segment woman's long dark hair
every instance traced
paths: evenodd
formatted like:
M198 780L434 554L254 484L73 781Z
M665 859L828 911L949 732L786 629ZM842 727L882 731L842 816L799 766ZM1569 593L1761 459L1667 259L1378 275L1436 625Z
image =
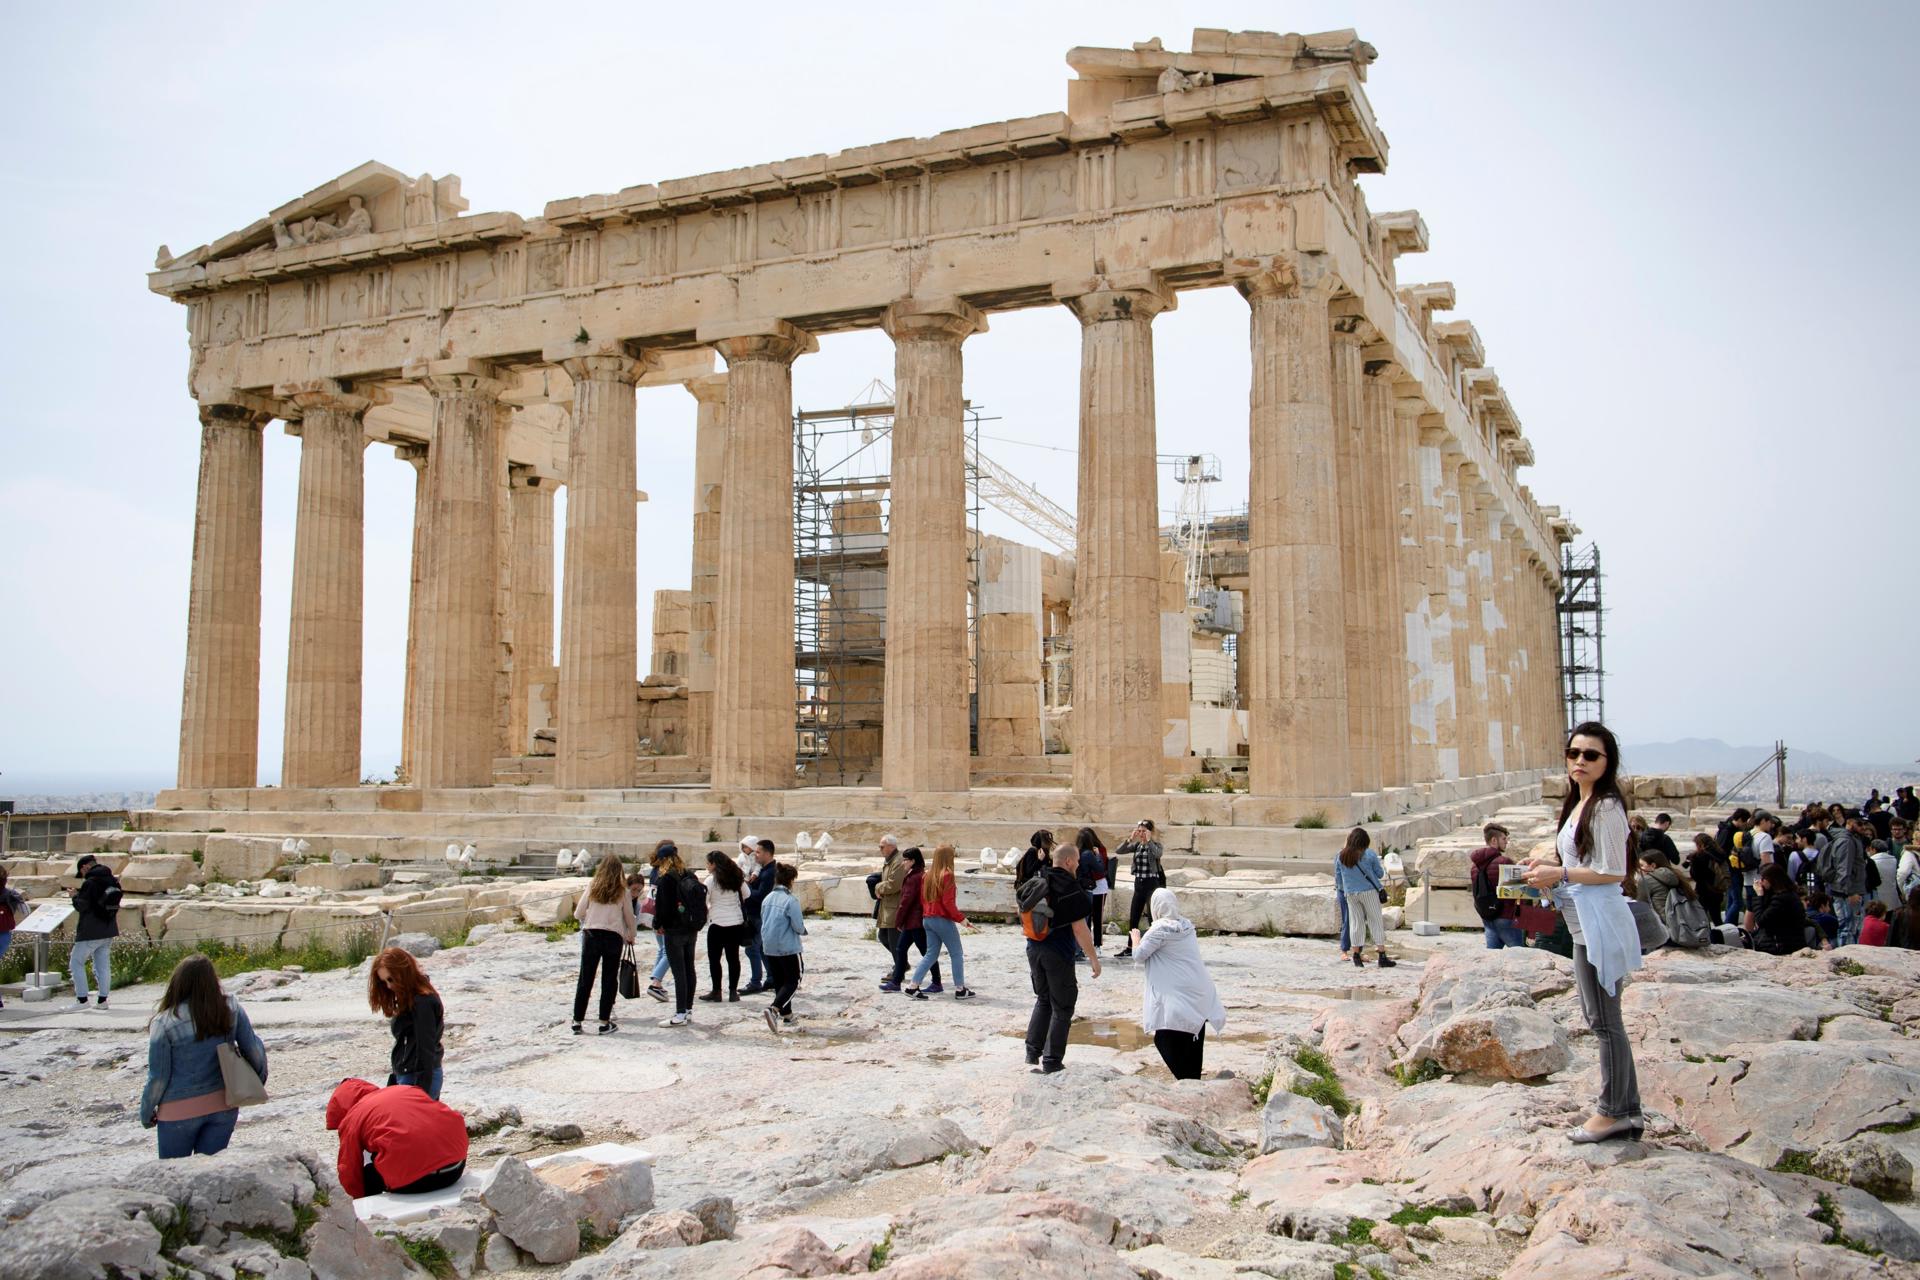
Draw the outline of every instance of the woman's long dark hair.
M722 851L713 851L708 854L708 867L722 893L736 893L744 886L744 874L736 863Z
M1339 857L1340 862L1345 866L1351 868L1358 865L1362 855L1370 846L1370 836L1364 827L1357 826L1351 829Z
M1079 850L1086 851L1105 848L1094 829L1090 827L1081 827L1076 836L1076 845Z
M1619 803L1624 813L1629 808L1617 782L1620 765L1618 742L1614 734L1600 722L1588 721L1577 725L1567 736L1565 745L1570 745L1574 738L1584 736L1601 741L1606 753L1605 769L1593 787L1593 802L1582 812L1574 834L1576 858L1584 866L1593 859L1594 849L1593 823L1596 812L1609 797ZM1557 831L1565 826L1570 816L1581 803L1581 789L1570 780L1556 827ZM1634 851L1629 832L1629 846L1626 850L1630 875Z
M180 961L173 970L156 1009L156 1013L173 1011L184 1005L193 1023L197 1040L224 1039L233 1029L232 1014L212 961L205 954L193 954Z

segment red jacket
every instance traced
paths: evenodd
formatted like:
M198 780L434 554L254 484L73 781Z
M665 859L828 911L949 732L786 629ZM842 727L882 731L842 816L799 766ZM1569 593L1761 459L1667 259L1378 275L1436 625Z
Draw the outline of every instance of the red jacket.
M965 923L965 917L960 912L957 906L957 875L949 874L943 886L943 891L937 901L924 906L924 916L946 919L958 923Z
M1470 855L1471 873L1484 877L1497 889L1499 878L1498 866L1513 865L1512 860L1490 846L1482 846ZM1517 920L1519 900L1503 900L1499 918L1505 920Z
M338 1176L342 1186L352 1198L367 1194L362 1168L364 1153L370 1153L382 1180L390 1187L400 1187L467 1158L468 1152L466 1125L462 1115L413 1086L377 1087L362 1079L347 1079L336 1088L326 1107L326 1128L339 1131Z
M924 882L924 872L910 868L902 883L894 928L901 930L912 930L923 926L924 906L921 896Z

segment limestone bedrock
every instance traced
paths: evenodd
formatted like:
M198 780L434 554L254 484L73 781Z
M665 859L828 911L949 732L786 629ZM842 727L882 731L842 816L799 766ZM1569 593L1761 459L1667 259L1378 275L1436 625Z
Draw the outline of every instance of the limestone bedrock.
M1920 1245L1910 1201L1880 1201L1859 1187L1768 1170L1787 1152L1824 1153L1815 1167L1895 1167L1920 1155L1919 954L1864 948L1780 959L1738 951L1657 952L1628 986L1627 1013L1650 1123L1646 1142L1579 1149L1565 1139L1596 1091L1594 1054L1565 960L1539 952L1486 953L1477 934L1391 935L1395 970L1342 964L1331 940L1208 936L1199 942L1230 1019L1207 1043L1205 1080L1173 1083L1140 1026L1141 968L1126 960L1078 970L1081 998L1065 1074L1030 1076L1020 1043L1031 998L1020 936L1003 924L965 935L971 1002L911 1001L877 990L886 960L859 918L810 919L798 1031L775 1036L761 1017L763 998L696 1007L691 1029L656 1028L665 1005L621 1001L616 1034L575 1038L567 1030L579 941L514 929L424 960L447 1005L445 1102L501 1126L473 1139L475 1166L611 1140L653 1152L654 1209L566 1272L577 1277L861 1273L889 1235L888 1269L912 1276L1069 1276L1319 1274L1384 1253L1352 1238L1354 1218L1384 1222L1404 1207L1442 1207L1488 1224L1404 1239L1397 1276L1670 1275L1705 1246L1735 1274L1909 1275ZM81 1013L11 1005L1 1012L0 1221L12 1224L74 1188L120 1189L133 1207L154 1148L133 1107L145 1074L145 1023L157 986L117 990L111 1010ZM244 1114L228 1157L180 1163L182 1177L269 1152L301 1151L322 1175L333 1167L323 1101L343 1075L384 1081L391 1037L365 1006L365 968L321 973L260 972L229 981L269 1048L271 1101ZM1518 1011L1564 1035L1567 1062L1525 1085L1484 1070L1403 1088L1389 1071L1424 1035L1483 1006L1492 1036ZM1313 1087L1291 1057L1302 1046L1323 1051L1357 1111L1280 1149L1250 1086ZM730 1240L663 1217L723 1195L739 1215ZM1829 1242L1834 1228L1815 1213L1890 1257L1879 1261ZM529 1275L559 1273L491 1247L486 1258ZM1613 1197L1650 1202L1644 1212L1599 1211ZM1484 1059L1517 1064L1533 1040Z

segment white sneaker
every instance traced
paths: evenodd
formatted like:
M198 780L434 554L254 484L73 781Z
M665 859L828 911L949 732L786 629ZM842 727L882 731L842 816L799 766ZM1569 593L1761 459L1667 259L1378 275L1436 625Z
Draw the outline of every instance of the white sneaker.
M692 1021L689 1013L677 1013L672 1016L659 1022L659 1026L665 1028L676 1028L688 1026Z
M781 1020L776 1010L769 1006L764 1011L764 1016L770 1030L777 1035L781 1029Z

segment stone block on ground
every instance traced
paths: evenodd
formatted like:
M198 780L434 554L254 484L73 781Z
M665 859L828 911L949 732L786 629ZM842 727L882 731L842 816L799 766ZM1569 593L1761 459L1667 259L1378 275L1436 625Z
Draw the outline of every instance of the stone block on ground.
M199 864L185 854L134 855L119 876L124 892L131 894L153 894L177 891L198 880L200 876Z
M584 1156L562 1155L541 1163L534 1171L538 1179L563 1192L578 1206L574 1217L592 1222L594 1230L604 1237L617 1233L623 1226L653 1206L653 1180L651 1167L640 1161L611 1165Z
M501 1160L494 1178L481 1196L483 1203L493 1212L496 1226L518 1250L529 1254L537 1261L547 1265L571 1261L578 1255L580 1242L577 1218L570 1215L572 1206L568 1194L538 1177L525 1161L513 1156Z
M1815 1173L1824 1178L1856 1187L1882 1200L1906 1200L1911 1198L1913 1186L1913 1166L1887 1135L1866 1131L1850 1139L1825 1144L1812 1153L1810 1164Z
M1279 1150L1303 1146L1321 1146L1338 1147L1341 1140L1341 1120L1333 1110L1307 1098L1280 1088L1276 1086L1262 1110L1260 1120L1260 1152L1264 1154Z
M297 886L318 888L338 892L381 887L384 873L380 864L362 862L337 865L331 863L303 865L295 869L294 882Z

